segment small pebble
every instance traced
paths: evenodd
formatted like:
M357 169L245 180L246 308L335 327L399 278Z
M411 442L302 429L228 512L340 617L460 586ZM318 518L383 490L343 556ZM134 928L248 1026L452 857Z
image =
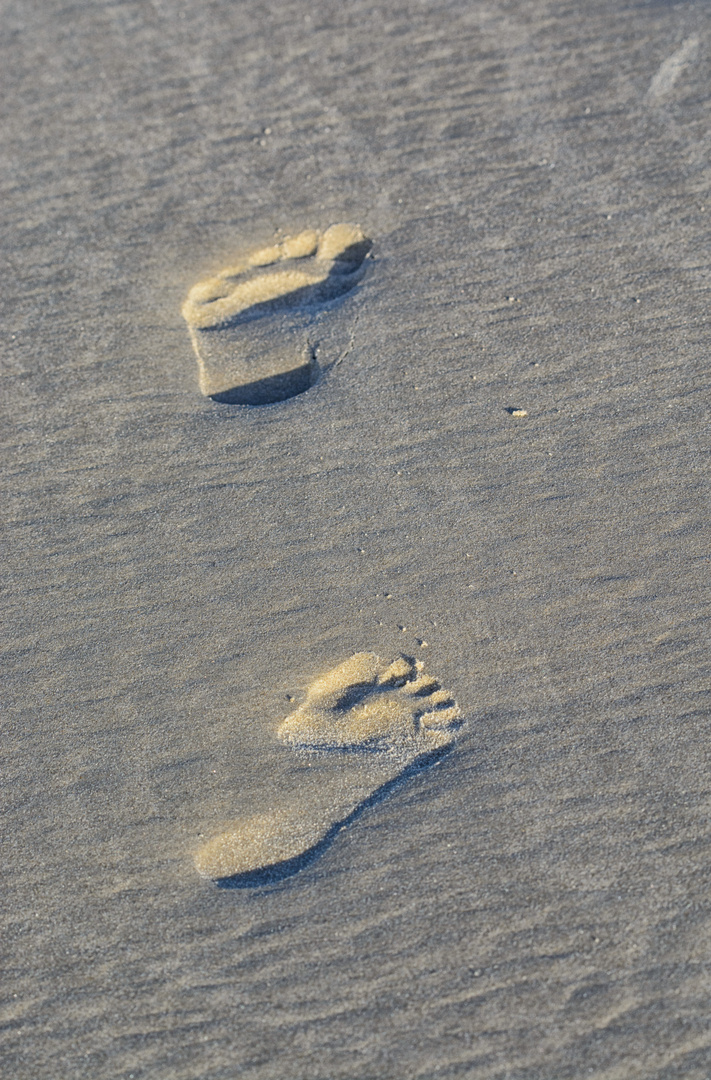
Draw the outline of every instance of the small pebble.
M520 418L528 415L527 411L523 409L511 409L511 416Z

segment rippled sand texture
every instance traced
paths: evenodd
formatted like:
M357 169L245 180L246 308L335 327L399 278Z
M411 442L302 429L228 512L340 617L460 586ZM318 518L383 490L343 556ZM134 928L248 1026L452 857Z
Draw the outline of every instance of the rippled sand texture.
M413 0L110 0L4 0L0 33L2 215L0 393L2 552L0 1074L13 1080L653 1080L710 1080L711 755L708 459L711 7L707 2ZM430 674L452 693L466 722L457 731L429 724L427 701L406 689ZM355 223L373 245L361 263L317 256L334 224ZM198 282L206 291L187 311L198 344L217 342L205 394L182 307ZM309 388L277 401L261 382L303 368ZM425 662L389 688L375 657ZM277 290L300 269L318 277L255 304L254 281ZM343 687L312 689L343 660L355 664ZM350 287L331 299L318 291L337 277ZM428 762L410 756L454 735Z

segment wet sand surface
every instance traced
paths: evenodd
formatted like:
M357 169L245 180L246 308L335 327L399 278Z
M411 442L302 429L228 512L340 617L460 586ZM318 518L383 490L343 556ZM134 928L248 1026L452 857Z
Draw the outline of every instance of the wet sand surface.
M406 1078L706 1080L711 1073L711 807L709 689L709 111L711 12L706 3L408 2L66 3L10 0L3 8L0 51L7 113L2 136L3 721L3 902L0 920L0 1063L13 1078L314 1080ZM220 888L195 873L194 852L244 814L304 815L310 788L339 800L353 778L338 755L305 760L275 737L314 679L357 652L418 656L454 695L466 720L452 751L369 807L299 874L255 888ZM366 275L318 324L320 380L308 392L264 408L216 403L199 393L193 349L180 312L189 290L253 246L336 222L357 222L374 242Z

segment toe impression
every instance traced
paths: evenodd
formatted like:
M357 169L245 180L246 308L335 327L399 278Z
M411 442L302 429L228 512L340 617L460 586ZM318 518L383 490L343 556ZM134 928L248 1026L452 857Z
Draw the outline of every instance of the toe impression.
M313 682L302 705L282 722L277 733L281 740L292 745L317 750L374 750L414 757L433 740L439 744L453 739L452 731L460 723L461 713L453 698L437 681L424 674L422 662L403 656L388 664L372 653L358 653Z

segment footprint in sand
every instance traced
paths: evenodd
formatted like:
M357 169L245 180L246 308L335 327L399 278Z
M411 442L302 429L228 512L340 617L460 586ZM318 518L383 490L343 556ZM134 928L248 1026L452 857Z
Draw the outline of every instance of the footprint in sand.
M308 690L305 702L282 722L277 733L281 741L295 749L316 754L331 753L339 759L336 785L325 784L318 773L311 784L303 780L294 798L283 804L283 809L235 822L230 830L206 843L198 852L195 861L199 873L214 880L250 884L279 879L299 870L310 855L317 854L364 806L372 803L411 767L426 764L454 742L454 731L463 722L459 708L451 695L423 671L423 663L402 656L389 665L371 653L359 653L315 681Z
M364 261L372 244L358 225L336 223L323 232L308 230L268 247L255 250L215 276L193 286L182 308L198 361L200 390L215 400L234 404L263 405L283 400L307 390L319 375L313 348L308 339L308 329L324 306L354 289L364 274Z

